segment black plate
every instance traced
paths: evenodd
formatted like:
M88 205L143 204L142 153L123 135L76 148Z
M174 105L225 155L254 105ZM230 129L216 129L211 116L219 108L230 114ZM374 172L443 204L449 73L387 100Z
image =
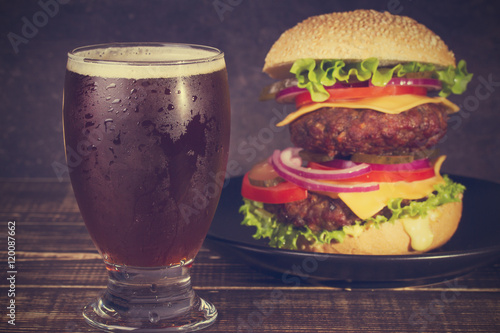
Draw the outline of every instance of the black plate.
M500 221L498 210L500 203L500 184L467 177L451 176L452 179L465 185L463 216L458 229L452 239L440 249L425 254L411 255L370 256L314 253L278 249L267 246L267 240L256 240L252 238L254 228L241 225L242 217L238 210L242 203L241 192L241 177L230 179L222 193L218 208L207 238L221 246L226 247L252 265L278 274L284 283L296 284L305 279L311 279L334 282L356 287L389 287L428 284L443 281L469 272L479 267L500 259L500 243L497 238L500 233Z

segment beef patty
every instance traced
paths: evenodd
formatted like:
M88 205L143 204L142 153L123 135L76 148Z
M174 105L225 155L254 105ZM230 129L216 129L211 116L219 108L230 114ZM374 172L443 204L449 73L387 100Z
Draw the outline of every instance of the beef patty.
M432 103L420 105L399 114L389 114L367 109L331 108L323 108L302 116L290 124L291 139L295 146L314 152L327 154L331 156L339 155L348 156L357 153L384 155L398 155L410 153L420 150L429 148L437 144L447 131L447 112L444 106Z
M331 231L340 229L344 226L353 225L360 220L344 202L340 199L334 199L330 197L312 192L308 192L307 198L302 200L281 204L264 204L264 209L275 215L279 223L287 224L291 224L295 227L299 228L307 226L314 232L325 230ZM373 216L382 215L389 219L392 215L391 210L386 206ZM403 199L400 204L403 208L408 205L413 201L426 201L427 197L415 200Z
M327 196L309 192L307 198L299 201L281 204L265 204L264 209L274 214L280 223L291 224L299 228L307 225L313 231L318 231L325 230L332 231L348 225L352 225L359 219L343 201L339 199L333 199Z

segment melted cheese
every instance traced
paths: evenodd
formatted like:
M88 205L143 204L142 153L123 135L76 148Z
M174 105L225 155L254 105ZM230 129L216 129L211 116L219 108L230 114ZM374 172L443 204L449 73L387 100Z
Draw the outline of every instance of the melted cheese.
M417 251L424 251L431 246L434 236L430 227L430 222L429 218L405 218L401 220L404 229L409 236L411 240L410 244L413 249Z
M363 109L370 109L389 114L398 114L408 110L419 105L430 103L441 104L448 108L449 113L451 113L459 111L459 107L445 98L441 97L433 97L414 95L398 95L394 96L385 96L374 98L368 98L352 100L346 100L334 102L328 102L314 103L303 106L294 112L290 113L287 117L277 124L277 126L283 126L288 124L305 114L309 113L324 107L337 107Z
M390 183L379 183L379 190L367 192L339 193L338 196L360 219L366 219L376 214L386 206L389 200L394 198L411 199L420 199L425 197L430 193L434 191L434 186L445 182L440 174L440 168L446 157L443 155L438 158L434 166L435 176L421 181L407 182L403 181Z

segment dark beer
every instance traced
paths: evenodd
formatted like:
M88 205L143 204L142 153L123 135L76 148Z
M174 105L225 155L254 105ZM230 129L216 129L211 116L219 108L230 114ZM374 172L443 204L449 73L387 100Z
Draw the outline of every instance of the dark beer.
M83 64L81 68L69 65L66 75L63 113L67 161L74 192L87 229L109 268L113 265L127 265L139 267L170 266L190 262L196 255L206 235L217 205L223 181L228 154L230 111L226 69L222 60L221 64L214 63L210 71L199 71L193 66L170 73L167 66L138 66L131 72L118 70L104 75L90 64ZM131 55L131 61L138 60Z

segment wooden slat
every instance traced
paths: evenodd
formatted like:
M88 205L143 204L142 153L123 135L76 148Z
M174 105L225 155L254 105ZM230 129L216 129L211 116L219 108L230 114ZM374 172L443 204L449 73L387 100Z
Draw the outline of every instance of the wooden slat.
M74 198L71 186L69 182L48 181L20 181L6 181L0 182L0 211L6 213L39 212L48 212L52 213L63 212L78 212L78 207Z
M55 256L47 256L44 261L39 255L36 260L24 258L22 253L17 266L19 283L23 285L31 285L54 286L62 285L69 286L73 285L90 286L106 286L107 276L104 265L100 259L94 258L95 254L79 253L74 253L73 255L81 256L85 259L75 260L55 259ZM249 284L260 286L267 285L282 285L282 281L271 276L262 274L257 271L252 269L243 263L229 263L225 261L206 258L199 258L195 263L192 270L193 284L200 287L209 286L222 288L233 286L238 286L243 288ZM60 255L70 257L71 253L64 253ZM2 280L1 284L5 284Z
M16 216L13 216L13 213L0 212L0 221L3 221L15 219L20 221L23 225L38 224L50 225L55 224L84 225L83 220L79 211L71 212L32 212L28 211L24 212L15 213Z
M314 332L399 332L498 332L500 316L500 306L497 293L466 292L454 293L433 292L417 293L406 291L350 291L335 290L312 293L306 290L256 289L258 290L197 290L199 294L215 304L220 314L216 323L204 332L311 332L311 326ZM86 326L80 314L81 307L100 293L96 290L84 289L39 289L35 294L21 291L17 299L20 305L16 328L21 332L95 332Z

